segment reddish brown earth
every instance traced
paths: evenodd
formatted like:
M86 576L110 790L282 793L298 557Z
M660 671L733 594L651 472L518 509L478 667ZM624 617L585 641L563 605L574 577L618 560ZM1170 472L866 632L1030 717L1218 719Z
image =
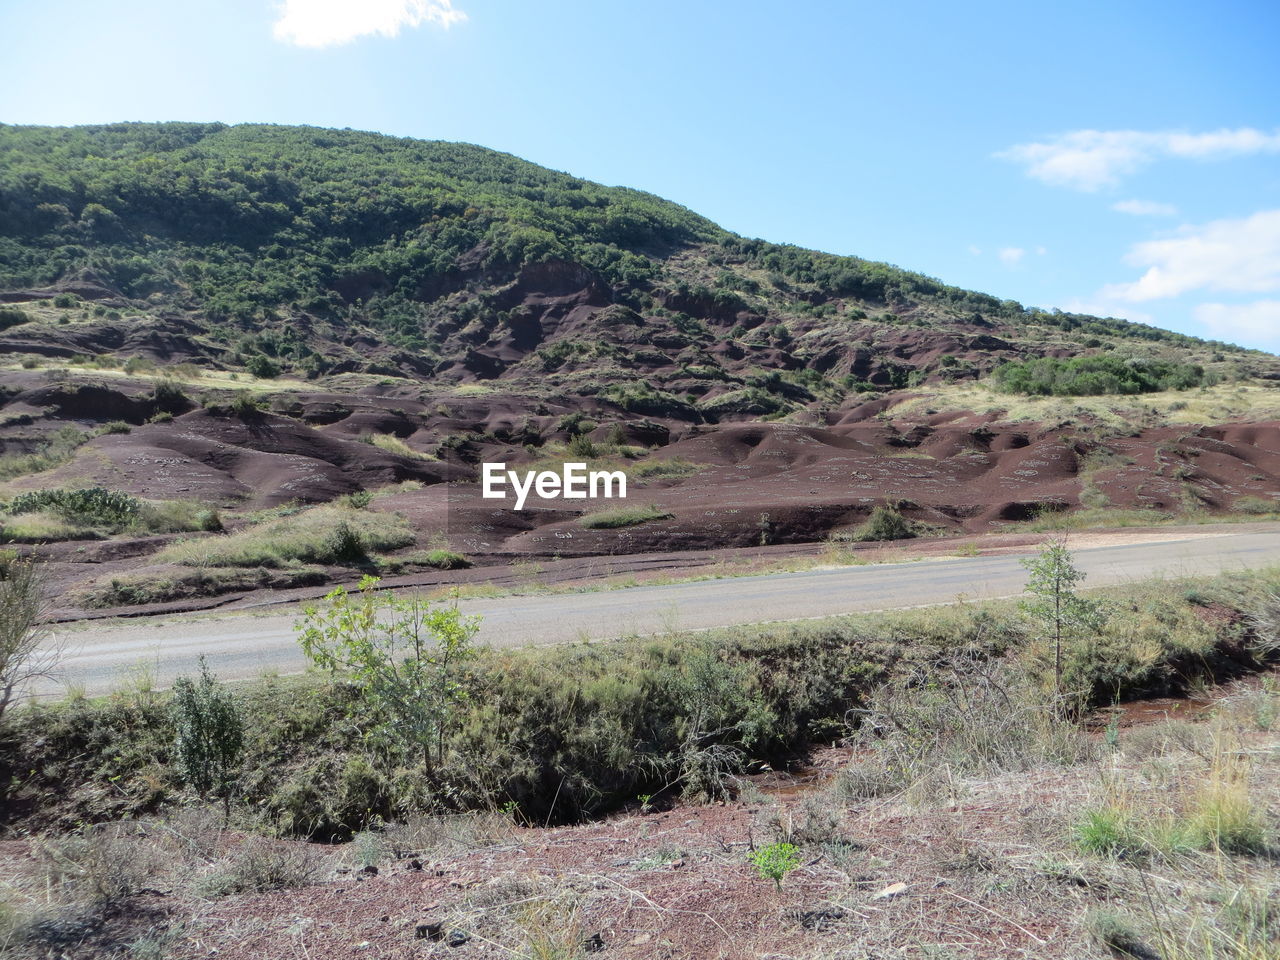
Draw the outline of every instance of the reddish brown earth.
M65 466L11 481L10 490L101 485L153 500L188 499L220 508L233 531L250 512L289 503L318 504L352 492L414 481L375 500L369 510L399 512L411 522L417 542L400 555L445 541L478 568L421 582L466 583L511 577L505 566L516 559L550 566L576 557L609 561L552 578L558 580L703 564L699 553L810 545L849 536L878 505L894 505L923 531L964 536L1016 530L1018 522L1080 506L1084 458L1104 451L1111 466L1093 467L1088 482L1115 507L1177 512L1191 503L1208 512L1229 511L1240 499L1273 500L1280 496L1280 422L1137 428L1128 436L1103 435L1083 424L1057 429L977 415L935 414L913 419L884 419L887 400L850 402L825 414L826 427L754 421L701 424L630 414L601 399L573 405L495 391L472 397L377 383L352 391L304 390L275 394L266 413L245 418L217 408L189 408L168 422L148 422L157 411L147 382L78 374L75 381L24 371L9 378L0 441L9 453L37 448L40 440L69 423L89 431L106 420L123 420L131 430L92 438ZM591 417L597 444L620 438L645 455L637 462L614 456L600 464L611 469L671 460L691 466L688 476L633 480L627 502L659 508L668 517L614 529L589 529L580 524L584 501L530 499L522 512L480 497L479 462L546 467L563 460L573 412ZM142 570L160 577L174 570L147 564L150 556L176 538L162 535L30 546L35 553L60 564L59 585L71 596L93 580ZM393 436L432 460L387 451L359 439L376 434ZM290 578L272 574L261 582L268 589L288 588ZM331 580L351 579L359 572L337 568L326 571ZM688 562L646 559L684 553Z

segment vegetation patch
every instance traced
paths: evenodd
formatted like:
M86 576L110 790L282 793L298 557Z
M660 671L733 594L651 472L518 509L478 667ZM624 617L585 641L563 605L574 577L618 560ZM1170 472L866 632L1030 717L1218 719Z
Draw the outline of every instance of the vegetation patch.
M700 471L704 466L679 457L668 459L657 459L647 460L627 468L627 473L633 478L640 480L681 478L693 475Z
M222 520L217 510L193 500L147 501L105 488L63 489L54 488L20 494L7 505L8 516L0 524L1 536L10 542L52 542L77 539L95 539L119 533L154 534L196 531L217 531L222 529Z
M1216 383L1216 379L1200 365L1141 357L1118 357L1114 353L1064 359L1043 357L1005 364L996 368L993 378L997 388L1009 393L1044 396L1082 396L1153 393L1171 390L1184 390Z
M73 458L77 449L90 439L91 435L69 424L59 428L32 453L24 454L7 454L0 457L0 480L7 480L52 469L68 462Z
M589 529L612 529L638 525L653 521L672 518L673 514L652 505L628 506L604 510L586 515L578 519L580 525Z
M642 794L724 795L734 777L756 762L782 763L805 745L848 736L851 707L875 759L849 793L902 790L901 770L925 771L939 758L973 771L1016 770L1091 750L1050 710L1058 682L1054 644L1043 623L1010 603L992 603L549 648L484 650L445 669L434 641L415 654L448 671L448 717L431 738L430 773L424 765L421 740L406 739L409 728L360 692L349 672L265 681L234 687L244 726L244 751L233 805L290 832L319 837L348 836L374 819L511 804L535 822L591 816ZM1069 638L1061 651L1061 686L1089 704L1183 689L1197 677L1232 670L1277 642L1273 595L1280 590L1280 572L1108 590L1094 597L1106 614L1096 633ZM169 763L174 733L165 694L142 702L121 697L38 705L22 710L0 729L0 767L25 771L7 811L42 810L42 817L81 821L146 811L181 789ZM1253 615L1259 626L1244 640L1236 618L1201 616L1205 605ZM1215 842L1239 844L1249 831L1232 827ZM1187 811L1230 808L1224 799ZM966 715L965 702L989 706ZM877 724L885 745L874 746Z
M324 585L329 578L322 568L311 566L304 566L282 571L263 567L249 568L237 567L205 568L179 573L140 573L106 578L83 594L81 600L86 607L99 608L153 604L264 588L279 589Z
M407 521L397 514L337 505L325 505L266 520L223 536L203 538L172 545L157 555L156 562L201 567L283 568L313 563L330 564L359 564L371 553L400 549L412 545L415 539Z

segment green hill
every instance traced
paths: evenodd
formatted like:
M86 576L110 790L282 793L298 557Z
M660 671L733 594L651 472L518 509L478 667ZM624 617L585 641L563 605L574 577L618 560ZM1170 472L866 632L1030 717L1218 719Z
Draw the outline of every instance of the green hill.
M1145 325L1032 309L887 265L738 237L676 204L636 190L594 184L480 147L307 127L168 123L67 128L0 126L0 290L8 301L54 302L66 315L8 311L0 351L74 357L109 351L130 324L170 325L151 359L313 376L341 372L523 381L575 393L627 388L641 371L649 387L706 409L766 413L814 394L815 376L839 391L902 387L925 380L980 378L1005 361L1117 349L1145 356L1170 350L1209 362L1247 354ZM653 403L678 416L681 403ZM76 331L48 329L59 320Z

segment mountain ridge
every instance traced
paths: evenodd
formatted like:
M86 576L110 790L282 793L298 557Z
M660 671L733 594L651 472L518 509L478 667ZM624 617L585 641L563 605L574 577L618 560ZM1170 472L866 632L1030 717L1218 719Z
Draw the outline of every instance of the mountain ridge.
M629 187L605 187L479 146L310 127L204 124L119 124L68 128L0 126L0 221L0 296L70 293L118 308L179 313L203 323L212 340L186 360L232 369L259 354L304 376L356 371L409 376L533 380L560 370L606 369L600 386L627 379L614 369L611 354L643 348L638 366L666 391L706 396L705 384L676 370L710 366L740 381L749 369L814 371L860 389L902 387L910 377L984 377L1001 360L1096 350L1110 337L1126 350L1149 346L1203 349L1245 358L1256 353L1131 322L1032 309L882 263L736 236L681 206ZM971 357L948 372L935 367L948 345L894 335L912 327L987 340L948 344ZM640 325L650 336L591 337L584 358L582 320L607 310L615 326ZM837 344L891 342L889 351L837 348ZM1021 341L1022 347L1003 352L998 339Z

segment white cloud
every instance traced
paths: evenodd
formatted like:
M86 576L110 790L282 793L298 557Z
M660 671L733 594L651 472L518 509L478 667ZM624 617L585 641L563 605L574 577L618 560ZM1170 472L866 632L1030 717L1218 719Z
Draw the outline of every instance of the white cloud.
M1043 246L1037 246L1035 249L1035 253L1039 256L1043 256L1048 253L1047 248Z
M1001 261L1010 266L1017 265L1025 255L1026 250L1018 247L1006 247L998 250L998 256Z
M1112 203L1111 210L1137 216L1176 216L1179 210L1171 204L1133 199Z
M466 19L465 13L454 8L451 0L283 0L279 8L279 16L273 26L273 35L279 41L303 47L321 48L345 44L363 36L374 34L394 38L402 29L433 23L444 28Z
M980 247L971 244L968 248L969 253L974 256L979 256L983 253Z
M1130 130L1109 131L1079 130L1056 135L1043 142L1019 144L997 154L998 158L1024 164L1028 175L1049 184L1088 191L1118 184L1121 179L1161 157L1169 156L1204 160L1227 156L1263 153L1280 153L1280 130L1268 134L1250 127L1197 134L1173 131L1154 132Z
M1262 300L1251 303L1239 304L1206 303L1198 305L1194 312L1195 320L1204 325L1214 338L1280 344L1280 300Z
M1172 297L1197 289L1249 293L1264 292L1280 289L1280 213L1279 209L1259 212L1245 219L1222 219L1198 226L1183 226L1171 237L1138 243L1125 258L1127 263L1148 269L1139 279L1130 283L1114 284L1104 288L1103 296L1131 302L1139 302Z

